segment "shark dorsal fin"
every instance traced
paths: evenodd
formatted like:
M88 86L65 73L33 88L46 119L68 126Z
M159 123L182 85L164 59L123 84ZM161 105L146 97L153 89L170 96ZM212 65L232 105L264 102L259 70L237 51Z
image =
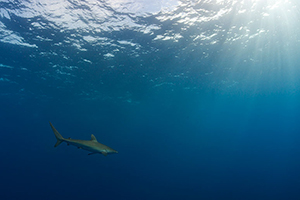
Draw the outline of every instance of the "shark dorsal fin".
M91 135L91 141L93 141L97 142L97 141L96 137L92 134Z

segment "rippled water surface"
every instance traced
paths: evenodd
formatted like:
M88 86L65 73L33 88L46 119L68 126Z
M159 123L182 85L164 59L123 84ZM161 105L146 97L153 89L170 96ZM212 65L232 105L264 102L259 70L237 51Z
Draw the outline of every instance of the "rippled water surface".
M300 73L299 66L300 22L299 3L295 0L49 0L0 0L0 123L2 127L1 142L3 163L1 167L2 185L0 192L0 199L210 199L299 199L299 166ZM92 133L97 137L98 141L118 150L119 154L106 157L100 155L86 156L87 152L63 145L54 149L55 138L47 121L52 122L63 136L78 139L89 139Z

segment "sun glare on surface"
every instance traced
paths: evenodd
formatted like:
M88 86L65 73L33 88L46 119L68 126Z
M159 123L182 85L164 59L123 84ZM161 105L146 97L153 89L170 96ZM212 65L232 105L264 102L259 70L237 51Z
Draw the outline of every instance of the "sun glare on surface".
M237 10L228 18L230 26L227 30L224 46L228 45L233 52L238 52L233 56L228 53L224 53L224 61L228 56L232 56L232 66L230 70L232 77L239 77L243 74L243 81L253 85L269 85L275 88L275 84L272 84L276 79L278 86L281 79L285 78L292 81L298 79L295 75L296 69L295 64L297 59L294 53L298 49L299 43L298 35L299 31L298 24L299 20L299 9L293 1L285 0L255 0L251 1L233 1ZM217 1L220 3L226 1Z

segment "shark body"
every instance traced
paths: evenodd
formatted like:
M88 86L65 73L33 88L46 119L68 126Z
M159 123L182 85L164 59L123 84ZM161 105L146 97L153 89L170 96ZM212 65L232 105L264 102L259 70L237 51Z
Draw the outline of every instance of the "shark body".
M98 142L96 138L92 133L91 138L91 140L80 140L68 138L68 139L62 137L62 136L55 128L52 124L53 123L49 122L52 129L54 133L57 140L57 141L54 147L56 147L63 142L66 142L68 146L69 145L73 145L79 148L80 149L86 150L92 152L87 155L97 154L99 154L98 153L103 155L106 156L109 154L112 154L117 153L119 152L105 145Z

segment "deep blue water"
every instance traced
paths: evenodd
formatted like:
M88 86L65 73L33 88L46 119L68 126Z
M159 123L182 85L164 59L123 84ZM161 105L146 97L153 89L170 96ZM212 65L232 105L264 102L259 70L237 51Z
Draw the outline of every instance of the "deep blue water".
M300 23L299 2L290 0L267 1L263 0L203 0L195 1L165 0L118 0L72 0L54 1L38 0L15 1L0 0L0 118L1 132L0 199L98 199L113 200L117 199L132 200L148 199L263 200L300 199L300 69L299 65ZM49 124L49 120L64 137L89 140L92 133L101 142L120 152L113 155L90 155L85 151L63 144L54 149L56 140Z

